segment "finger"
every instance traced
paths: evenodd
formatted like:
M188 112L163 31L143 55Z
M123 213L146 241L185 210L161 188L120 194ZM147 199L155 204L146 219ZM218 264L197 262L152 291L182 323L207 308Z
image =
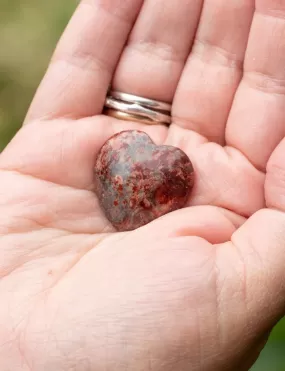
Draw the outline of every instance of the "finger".
M284 95L285 91L285 72L284 68L285 60L285 0L256 0L256 11L250 34L244 69L244 76L237 93L229 119L226 132L226 138L227 144L235 147L245 154L256 167L265 170L266 164L273 150L285 135L284 107L285 101Z
M175 123L187 129L193 130L213 141L224 142L224 130L234 95L242 74L242 65L254 8L254 0L205 0L199 27L192 51L182 75L174 101L173 114Z
M69 117L76 118L99 114L102 110L107 90L120 55L140 8L142 0L102 0L83 0L63 36L58 46L48 71L37 93L28 115L27 121L39 118Z
M224 264L227 282L235 291L240 293L240 304L237 303L236 309L244 316L245 323L250 324L250 332L253 334L264 333L272 328L285 314L285 277L284 273L285 255L284 249L285 237L285 213L276 210L264 209L254 214L241 228L234 233L231 240L232 242L223 247L223 258L226 264ZM231 274L230 269L233 270Z
M285 184L284 180L285 168L284 160L285 144L284 139L273 154L268 164L265 186L265 194L267 209L263 209L257 212L234 233L231 239L231 243L222 248L223 252L223 258L227 263L223 266L227 273L227 281L235 291L241 293L240 308L243 304L243 313L246 313L247 319L250 323L252 332L268 331L285 313L285 275L284 271L285 257ZM240 277L239 284L239 289L233 285L237 276Z
M272 328L284 314L285 306L284 261L280 260L284 254L284 240L282 247L280 237L285 231L284 219L282 228L278 220L277 212L264 209L257 212L232 234L230 242L216 245L215 274L218 315L218 325L220 337L220 349L228 348L228 344L238 344L239 352L235 345L228 350L228 358L238 359L246 362L246 354L254 357L265 343L265 339ZM237 370L244 369L244 363L238 364Z
M178 6L175 1L169 0L146 0L131 34L130 39L123 53L116 72L113 84L115 89L145 97L165 101L171 102L194 36L200 14L202 4L202 0L195 1L187 0L180 0Z

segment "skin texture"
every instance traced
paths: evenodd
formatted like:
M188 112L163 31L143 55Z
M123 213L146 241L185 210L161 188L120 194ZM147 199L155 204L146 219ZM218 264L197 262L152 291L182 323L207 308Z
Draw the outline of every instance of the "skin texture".
M285 0L182 0L178 2L167 0L83 0L58 46L22 128L0 157L0 369L7 371L104 371L108 370L197 371L248 370L260 352L272 328L285 313L285 165L284 160ZM114 134L129 129L145 131L157 145L173 145L183 150L193 163L196 180L187 207L164 216L135 231L116 233L102 212L94 192L94 163L101 147ZM169 129L119 121L101 115L105 96L112 80L115 89L173 103L173 123Z
M106 216L113 226L119 231L128 231L136 229L168 213L184 207L189 199L194 180L194 172L192 164L186 154L177 148L169 146L156 146L147 134L140 131L124 131L114 136L107 141L100 150L95 163L95 191Z

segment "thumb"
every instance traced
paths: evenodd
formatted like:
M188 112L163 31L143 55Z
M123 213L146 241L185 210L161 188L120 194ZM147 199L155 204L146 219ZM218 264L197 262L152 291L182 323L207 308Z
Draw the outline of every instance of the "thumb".
M251 217L240 229L236 231L232 237L232 243L236 248L242 258L244 269L244 282L247 302L247 306L252 326L254 326L256 331L261 330L265 331L276 324L276 322L285 315L285 140L283 140L272 155L268 163L265 185L265 198L267 209L260 210Z

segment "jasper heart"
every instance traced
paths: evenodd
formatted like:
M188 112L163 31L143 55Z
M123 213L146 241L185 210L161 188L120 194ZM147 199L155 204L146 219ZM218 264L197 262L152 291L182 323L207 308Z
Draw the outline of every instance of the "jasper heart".
M104 144L99 153L95 165L95 191L107 218L118 231L126 231L138 228L165 214L186 206L193 185L194 177L193 165L185 153L176 147L155 145L146 133L138 131L124 131L113 136Z

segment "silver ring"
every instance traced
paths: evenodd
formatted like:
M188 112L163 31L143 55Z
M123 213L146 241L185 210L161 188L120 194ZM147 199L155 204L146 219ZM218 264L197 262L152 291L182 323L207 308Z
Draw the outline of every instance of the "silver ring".
M120 111L129 114L131 114L144 117L156 123L163 123L170 124L171 122L171 117L168 115L166 115L157 111L151 110L140 105L136 103L127 103L119 101L116 100L111 97L107 97L105 104L105 107Z
M105 104L105 113L107 114L111 112L113 117L124 119L125 116L130 119L135 118L135 121L141 121L142 123L153 124L162 124L171 125L171 105L167 103L162 102L141 97L129 94L116 91L110 91L106 99ZM115 112L122 113L115 116Z
M126 102L132 103L136 103L144 107L160 111L171 112L172 107L171 104L165 103L160 101L149 99L142 97L117 91L112 91L112 89L109 93L109 96L121 101Z

